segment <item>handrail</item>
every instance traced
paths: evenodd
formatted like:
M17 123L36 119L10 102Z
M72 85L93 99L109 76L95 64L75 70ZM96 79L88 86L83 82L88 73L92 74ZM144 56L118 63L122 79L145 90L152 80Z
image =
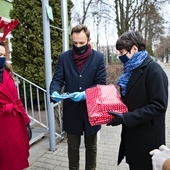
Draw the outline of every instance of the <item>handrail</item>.
M36 127L42 127L46 129L46 131L47 135L49 131L47 111L47 106L46 95L47 91L41 87L35 84L16 73L14 72L15 79L16 85L18 89L18 94L20 97L24 105L26 111L31 120L31 126ZM61 102L60 102L53 105L56 119L56 126L57 126L55 131L56 139L60 138L63 139L62 134L63 136L64 132L62 129L62 111Z
M26 79L18 74L14 72L13 72L15 76L16 76L29 83L30 84L31 84L36 87L45 92L48 92L46 90L37 85Z

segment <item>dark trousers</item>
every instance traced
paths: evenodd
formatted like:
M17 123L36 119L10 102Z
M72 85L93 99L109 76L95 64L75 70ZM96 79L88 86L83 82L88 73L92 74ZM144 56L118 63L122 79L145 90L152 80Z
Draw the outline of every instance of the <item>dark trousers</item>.
M85 161L85 170L94 170L96 169L96 165L97 147L97 132L96 134L89 136L84 135L84 139L86 154ZM69 170L79 170L79 150L81 139L81 135L77 135L67 134L68 144L68 152L69 166Z

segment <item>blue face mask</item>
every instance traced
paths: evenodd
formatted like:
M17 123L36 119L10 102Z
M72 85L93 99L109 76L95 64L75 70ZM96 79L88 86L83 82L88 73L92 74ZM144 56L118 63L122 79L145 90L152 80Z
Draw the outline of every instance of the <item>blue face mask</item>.
M3 56L3 58L1 55L0 60L0 69L3 68L6 60L6 57Z
M120 59L122 63L126 63L129 59L126 54L128 53L125 54L121 56L119 56L119 60Z

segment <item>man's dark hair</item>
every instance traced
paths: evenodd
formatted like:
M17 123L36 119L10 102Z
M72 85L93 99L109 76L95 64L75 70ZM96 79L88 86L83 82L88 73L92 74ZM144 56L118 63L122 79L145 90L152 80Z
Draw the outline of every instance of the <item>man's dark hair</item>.
M120 51L120 50L125 49L126 49L129 53L133 45L136 45L137 46L139 51L141 51L146 49L146 44L144 39L140 32L136 31L129 31L124 33L118 38L118 39L116 43L116 49Z
M81 33L79 32L84 31L88 39L90 38L90 32L86 26L82 24L81 24L79 25L78 25L72 28L71 35L74 33Z

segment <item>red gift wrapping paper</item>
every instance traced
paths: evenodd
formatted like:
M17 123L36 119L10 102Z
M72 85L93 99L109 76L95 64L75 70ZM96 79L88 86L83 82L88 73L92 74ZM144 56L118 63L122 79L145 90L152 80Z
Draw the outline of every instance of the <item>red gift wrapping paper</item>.
M114 117L113 116L108 114L108 111L111 110L114 112L123 113L127 112L128 110L126 106L122 101L119 93L113 84L109 84L111 85L98 85L94 87L90 88L85 91L86 95L86 102L88 114L88 118L90 123L92 126L97 125L106 124L110 122Z

